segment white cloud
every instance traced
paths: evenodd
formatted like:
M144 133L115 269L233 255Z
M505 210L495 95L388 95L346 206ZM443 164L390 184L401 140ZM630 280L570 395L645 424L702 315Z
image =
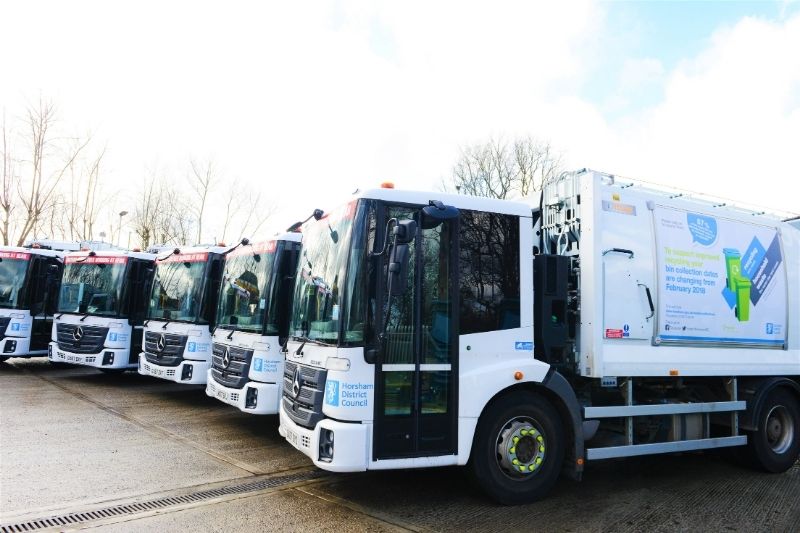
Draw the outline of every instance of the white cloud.
M729 28L714 34L709 48L693 58L688 59L667 74L663 101L639 114L611 123L594 119L590 122L595 144L576 138L569 151L574 159L615 172L778 209L799 211L796 195L785 193L796 191L800 156L800 73L800 14L777 23L747 17Z
M796 175L800 129L800 16L790 17L776 24L750 18L714 35L709 49L667 73L655 58L629 57L621 80L629 90L663 89L664 100L648 110L611 121L579 95L601 49L604 15L593 3L467 2L340 2L246 4L140 2L123 7L105 2L62 3L14 3L5 7L0 29L0 49L5 50L0 99L9 109L40 89L58 101L69 123L93 128L110 143L106 164L116 185L132 192L146 165L156 160L182 178L189 156L214 156L230 176L239 176L282 204L270 227L279 230L317 207L330 207L355 189L390 179L407 188L432 188L449 173L459 145L495 134L545 136L567 153L569 163L702 189L718 188L738 194L755 181L770 186L743 196L782 208L794 207L786 195L776 194L785 178Z

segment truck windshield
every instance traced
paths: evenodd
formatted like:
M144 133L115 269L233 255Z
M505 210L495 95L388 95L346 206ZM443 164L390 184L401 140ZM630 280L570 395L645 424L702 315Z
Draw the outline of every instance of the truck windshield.
M303 245L295 285L290 332L295 337L328 344L357 344L363 342L364 335L363 276L366 254L363 244L366 239L366 203L352 202L316 221L309 223L303 227Z
M9 252L0 252L0 308L18 309L22 299L27 269L29 264L30 255L25 253Z
M240 247L227 256L223 275L218 308L218 323L220 328L256 332L264 331L268 335L277 335L278 327L275 316L267 316L267 310L271 302L267 301L269 288L273 276L275 257L276 241L269 242Z
M82 262L78 259L68 257L63 274L58 309L59 313L76 313L107 316L116 316L120 314L122 288L125 277L127 258L123 257L90 257Z
M194 254L185 261L180 256L156 263L153 287L151 294L148 311L148 318L198 323L207 323L200 317L207 260L207 254Z

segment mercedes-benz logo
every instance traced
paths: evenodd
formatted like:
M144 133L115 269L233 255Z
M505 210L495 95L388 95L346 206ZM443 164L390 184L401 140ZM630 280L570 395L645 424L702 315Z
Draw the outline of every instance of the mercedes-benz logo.
M80 341L84 335L84 332L81 326L78 326L73 332L73 337L75 341Z
M156 346L158 351L162 353L166 346L166 339L164 334L161 334L157 340Z
M300 368L296 366L292 387L293 393L295 398L297 398L300 392L301 385L300 376Z
M226 370L228 368L231 362L231 358L229 349L226 346L223 356L222 360L223 366Z

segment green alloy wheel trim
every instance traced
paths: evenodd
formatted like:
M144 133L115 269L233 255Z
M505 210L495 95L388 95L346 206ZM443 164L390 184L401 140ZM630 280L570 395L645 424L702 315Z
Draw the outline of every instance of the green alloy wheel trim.
M500 433L497 444L497 455L500 466L506 473L516 477L530 476L539 470L545 459L546 448L544 436L538 428L534 426L531 420L524 418L515 418L504 425Z

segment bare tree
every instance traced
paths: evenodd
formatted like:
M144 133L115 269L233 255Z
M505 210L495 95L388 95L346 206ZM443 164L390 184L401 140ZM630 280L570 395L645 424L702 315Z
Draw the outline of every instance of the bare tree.
M197 243L202 243L202 230L204 213L209 193L218 180L217 170L214 162L210 159L201 163L192 158L191 162L191 174L189 180L196 197L197 203L193 209L197 223Z
M133 227L140 241L141 247L145 249L154 244L159 235L161 211L165 202L165 196L162 184L162 180L158 179L156 172L151 170L150 176L145 179L143 190L139 193L137 203L133 213L132 220Z
M71 239L84 240L90 240L94 238L94 231L101 209L108 204L108 199L103 196L99 186L101 181L100 166L105 153L104 149L87 161L73 161L69 166L69 197L61 202L54 202L57 212L53 214L53 218L57 218L59 206L66 220L66 229L61 232Z
M9 245L11 240L12 222L12 218L15 208L15 196L19 181L14 164L9 138L9 132L7 126L5 110L4 108L3 113L2 138L2 188L0 191L0 211L2 218L0 225L0 232L2 235L3 245Z
M173 188L169 188L165 190L168 201L169 209L164 210L161 222L161 226L163 238L162 243L172 242L176 244L186 244L190 243L192 238L195 222L190 210L186 204L186 199L179 191Z
M24 217L17 244L21 246L27 237L42 225L44 215L48 212L52 215L54 197L56 188L64 175L90 141L90 137L76 141L75 145L62 154L58 154L58 146L51 130L56 120L55 105L40 98L37 106L29 106L26 113L26 121L29 128L29 139L31 154L31 160L27 162L30 168L30 182L21 186L19 190Z
M274 204L269 204L261 201L261 192L254 195L247 195L244 199L244 208L245 216L242 222L239 237L247 236L251 237L255 236L274 212L276 208Z
M459 192L470 195L504 199L516 196L526 196L541 189L542 185L560 172L560 156L556 154L548 143L529 137L516 139L510 143L498 138L491 138L484 143L462 147L460 157L453 166L452 184L442 183L446 190L453 187Z

